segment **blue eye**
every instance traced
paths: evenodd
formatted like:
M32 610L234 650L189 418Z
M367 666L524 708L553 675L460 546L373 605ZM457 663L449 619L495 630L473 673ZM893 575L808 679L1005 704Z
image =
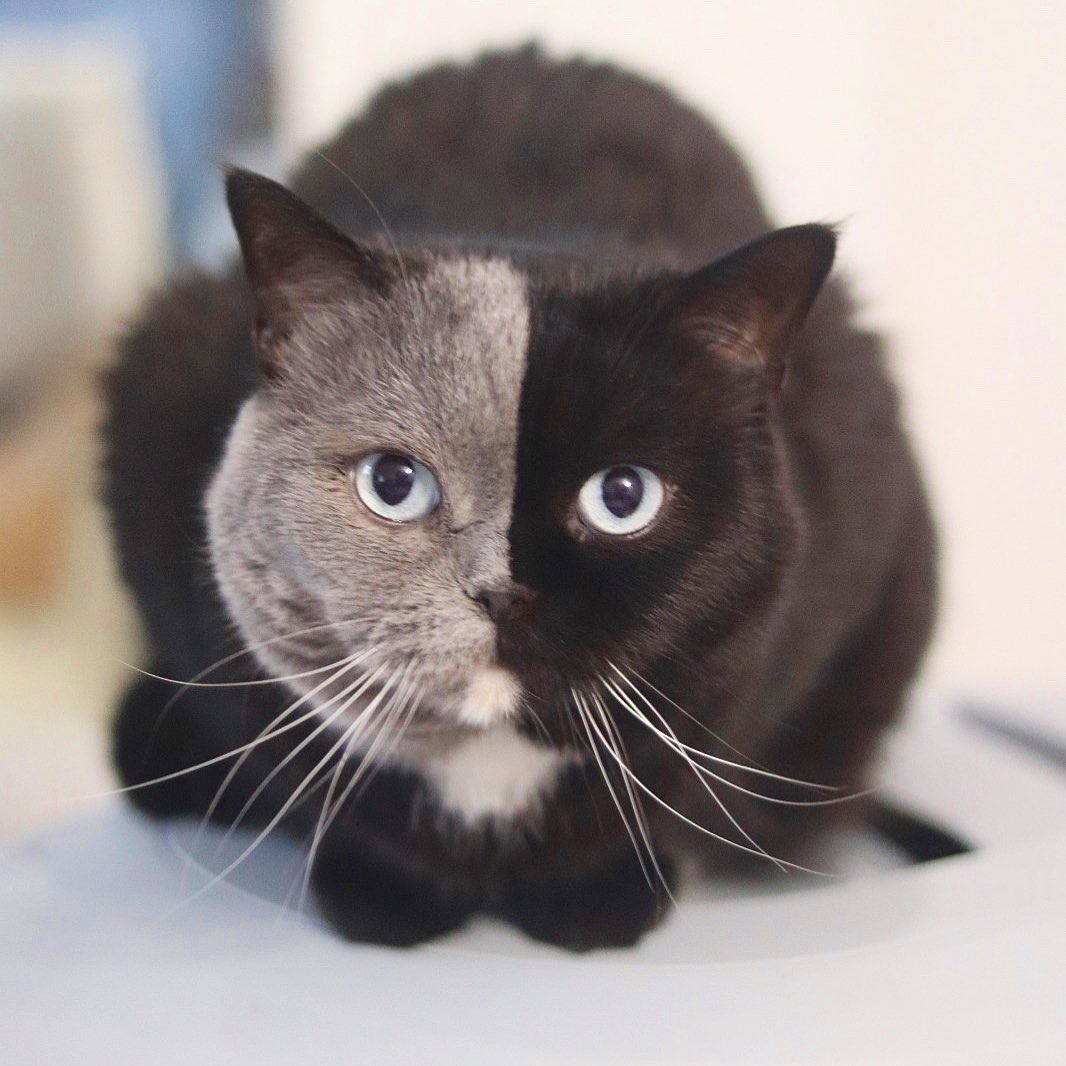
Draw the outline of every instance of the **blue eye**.
M436 478L428 468L409 456L396 453L373 453L360 460L352 472L355 491L364 504L375 514L395 522L408 522L423 519L435 510L440 501L440 489Z
M580 489L577 507L580 518L589 527L599 532L615 535L633 533L647 526L654 518L662 505L664 494L662 482L653 472L644 467L629 465L619 465L602 470L588 479Z

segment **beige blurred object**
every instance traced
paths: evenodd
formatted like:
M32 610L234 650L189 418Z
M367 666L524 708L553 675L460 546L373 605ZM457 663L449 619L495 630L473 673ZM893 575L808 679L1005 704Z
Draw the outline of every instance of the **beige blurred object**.
M89 404L83 381L77 381L61 395L50 397L31 414L24 414L0 443L0 498L9 501L0 515L0 609L41 610L56 594L65 544L70 534L74 499L66 478L79 467L77 451L83 447L89 431L87 420Z
M0 498L10 502L0 517L2 564L0 571L0 780L4 801L0 808L0 836L40 825L59 815L76 811L87 797L113 786L106 756L106 721L121 689L132 674L124 663L139 661L139 635L132 607L116 578L104 511L96 500L99 403L85 371L64 390L49 396L13 439L0 446Z
M165 268L162 196L154 149L140 105L137 50L81 33L66 36L52 31L46 36L0 34L0 323L0 594L0 776L5 801L0 807L0 834L24 829L76 808L78 799L108 786L111 780L104 752L104 722L130 672L123 662L138 659L139 639L132 609L117 580L103 512L97 500L100 407L95 375L111 354L111 337Z
M0 248L18 250L0 258L0 490L10 503L0 516L0 602L46 599L57 578L63 536L70 530L72 498L65 477L72 451L82 451L91 432L88 365L97 364L108 347L104 341L160 272L164 248L159 190L137 91L137 64L134 52L82 35L43 37L21 32L0 36Z

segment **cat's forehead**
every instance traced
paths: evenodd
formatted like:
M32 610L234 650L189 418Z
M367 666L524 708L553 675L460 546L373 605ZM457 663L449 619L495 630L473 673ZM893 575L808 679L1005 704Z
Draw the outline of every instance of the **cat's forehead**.
M527 279L508 260L471 257L433 260L414 283L402 281L393 291L392 308L404 318L402 347L416 370L425 369L442 389L441 402L467 408L481 401L491 403L515 398L525 365L530 317Z
M426 461L452 467L466 465L488 472L513 465L520 398L528 357L530 314L527 278L507 260L472 256L434 258L408 264L384 300L365 318L361 309L354 338L346 338L333 362L335 377L329 382L316 375L314 388L330 387L332 394L320 408L337 431L358 436L359 446L405 446Z

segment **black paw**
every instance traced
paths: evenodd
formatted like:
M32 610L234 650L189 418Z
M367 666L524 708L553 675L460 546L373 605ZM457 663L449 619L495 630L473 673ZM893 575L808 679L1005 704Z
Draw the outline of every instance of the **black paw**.
M650 888L634 856L630 855L607 868L591 874L584 872L545 883L518 884L514 887L501 916L535 939L576 952L584 952L598 948L622 948L632 946L661 921L671 901L661 883ZM660 866L669 886L673 888L672 865L660 859Z
M355 852L337 849L320 854L315 863L312 881L319 910L332 926L347 939L396 947L411 947L459 929L470 919L473 910L470 903L449 895L433 882L371 864Z

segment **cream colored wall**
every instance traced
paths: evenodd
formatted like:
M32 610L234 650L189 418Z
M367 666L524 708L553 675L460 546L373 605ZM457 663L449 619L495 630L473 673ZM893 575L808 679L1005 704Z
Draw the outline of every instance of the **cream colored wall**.
M1059 552L1066 539L1066 505L1063 501L1066 302L1063 267L1066 9L1059 3L891 0L838 2L560 2L490 4L473 0L277 0L283 132L290 153L329 133L380 81L428 60L536 37L560 53L579 51L616 59L661 77L723 124L745 151L779 220L842 219L848 223L841 261L868 302L868 318L888 331L915 432L938 506L944 542L945 582L942 622L927 677L969 687L994 681L1066 681L1066 583Z
M942 518L945 539L946 589L944 624L935 667L952 677L1062 680L1066 675L1066 585L1063 553L1066 541L1066 220L1063 179L1066 174L1066 10L1061 3L969 4L956 0L928 5L911 0L900 8L893 30L894 92L892 211L902 221L892 249L893 317L900 368Z

